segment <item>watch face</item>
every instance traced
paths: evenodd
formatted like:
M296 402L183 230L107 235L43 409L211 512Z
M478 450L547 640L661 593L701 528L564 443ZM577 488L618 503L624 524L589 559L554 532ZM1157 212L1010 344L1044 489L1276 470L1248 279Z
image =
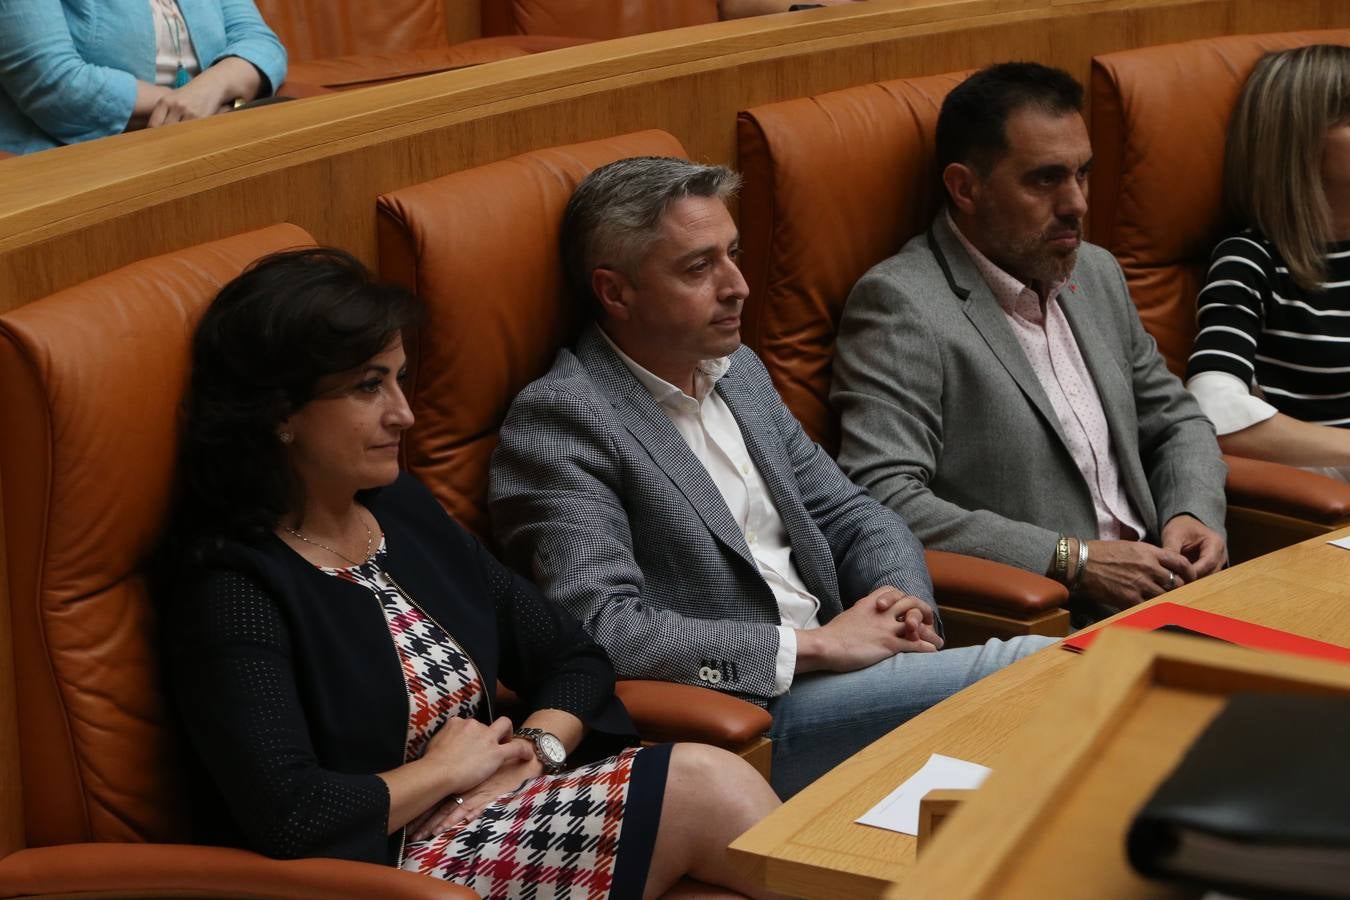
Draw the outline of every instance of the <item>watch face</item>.
M540 750L545 759L551 764L560 765L564 763L566 758L566 750L560 740L550 733L544 733L537 736L536 745Z

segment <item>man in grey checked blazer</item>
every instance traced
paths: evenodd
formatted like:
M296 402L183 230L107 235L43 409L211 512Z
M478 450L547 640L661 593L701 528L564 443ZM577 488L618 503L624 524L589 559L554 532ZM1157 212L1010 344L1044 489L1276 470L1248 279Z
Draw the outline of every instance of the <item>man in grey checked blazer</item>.
M793 419L756 355L739 344L739 313L747 291L736 264L737 234L724 202L739 181L728 169L643 157L614 163L591 174L575 193L563 221L563 260L574 295L587 301L595 318L572 349L561 350L550 372L520 393L508 414L492 461L489 498L493 528L507 558L578 618L608 652L620 677L670 680L733 693L767 706L774 716L773 786L786 797L848 755L926 707L1048 641L1032 637L945 652L921 548L902 520L850 482Z

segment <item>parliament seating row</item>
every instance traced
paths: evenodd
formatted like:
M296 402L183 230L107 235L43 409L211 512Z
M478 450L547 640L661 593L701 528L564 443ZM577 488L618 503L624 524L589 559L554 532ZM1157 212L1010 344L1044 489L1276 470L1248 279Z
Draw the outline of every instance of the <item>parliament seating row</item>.
M21 784L23 849L0 860L0 897L93 891L243 893L259 896L464 896L460 888L352 862L268 860L242 851L181 845L188 833L180 759L156 665L154 615L141 571L168 504L178 409L192 325L217 288L260 254L313 242L299 227L279 225L133 264L0 317L0 483L18 709L18 758L7 763ZM555 247L558 216L574 185L597 165L633 154L685 155L678 141L664 132L651 131L530 153L393 192L379 199L380 272L422 296L429 314L413 345L409 394L418 421L405 440L404 462L467 527L482 532L486 463L512 395L541 372L579 324L562 295ZM751 300L744 315L746 340L763 355L792 409L827 444L832 423L823 404L837 310L854 278L925 225L936 206L936 187L925 174L938 104L959 76L939 76L877 85L748 110L740 120L741 163L748 182L739 208ZM1055 582L994 564L929 554L945 617L959 626L1045 621L1066 596ZM766 729L768 716L757 707L699 688L625 684L625 697L647 739L691 738L740 747ZM1187 74L1191 93L1228 106L1258 47L1350 38L1343 32L1233 39L1149 49L1142 71L1174 58ZM1114 54L1094 66L1094 105L1100 76L1132 115L1141 108L1127 54ZM1218 53L1224 62L1213 85L1198 76L1199 60ZM1134 157L1098 148L1100 168ZM1223 148L1219 140L1200 147L1216 170ZM1150 120L1126 116L1121 140ZM1171 144L1143 141L1150 155L1169 152ZM1143 215L1120 203L1120 221Z
M227 850L181 845L189 831L182 766L156 664L154 612L143 569L169 502L177 420L194 322L220 286L254 259L268 252L314 242L296 226L279 225L133 264L0 317L0 457L18 712L25 848L0 861L0 896L83 891L110 884L127 891L208 890L227 877L257 884L273 878L296 895L356 896L370 892L369 878ZM557 222L574 185L595 166L633 154L685 155L679 143L665 132L651 131L531 154L455 174L380 198L381 274L410 287L424 299L428 314L410 349L409 398L418 422L405 438L404 462L467 527L482 533L487 461L512 395L543 370L578 324L563 301L556 262ZM697 687L624 681L619 690L645 740L701 740L746 752L764 768L769 714L753 704ZM984 591L1017 596L1017 580L1045 580L973 559L951 567L950 582L978 594L979 570L993 568ZM393 896L427 896L424 886L394 877ZM940 586L942 579L941 554L932 563ZM1046 580L1058 602L1064 589Z
M380 5L354 0L256 0L260 11L290 55L288 82L341 90L487 63L600 40L718 21L717 0L482 0L477 16L481 37L451 40L450 6L476 3L480 0L388 0Z
M631 155L688 155L678 141L664 132L652 131L584 144L538 151L395 191L379 200L378 232L381 275L418 293L429 311L416 339L410 395L417 423L405 439L406 467L426 483L457 519L480 534L486 530L485 504L488 460L510 402L525 385L546 372L558 349L572 340L581 324L564 295L557 255L557 227L570 192L589 171L609 161ZM930 551L927 558L953 646L987 638L1021 633L1064 634L1068 627L1065 588L1049 579L987 561Z
M778 388L810 434L831 450L837 446L837 425L827 403L835 332L849 290L861 275L928 227L942 201L932 166L936 119L943 99L962 74L898 80L771 104L742 112L738 122L739 166L747 184L740 205L743 266L752 293L743 318L744 337L764 360ZM1195 297L1202 284L1212 248L1232 228L1222 207L1221 176L1226 126L1240 89L1255 62L1264 52L1317 42L1350 43L1350 29L1227 37L1114 53L1094 58L1090 87L1090 128L1094 159L1090 185L1088 238L1110 250L1120 261L1140 316L1174 374L1182 375L1195 333ZM1298 468L1227 456L1230 560L1236 563L1344 525L1350 518L1350 486Z

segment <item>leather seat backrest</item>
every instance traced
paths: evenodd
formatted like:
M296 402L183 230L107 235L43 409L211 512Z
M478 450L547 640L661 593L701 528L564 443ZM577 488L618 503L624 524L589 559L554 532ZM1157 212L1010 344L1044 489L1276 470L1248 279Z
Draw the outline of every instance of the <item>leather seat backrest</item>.
M441 47L448 45L444 0L382 0L378 4L362 0L257 0L258 10L286 48L290 59L297 62L342 56L371 54Z
M139 262L0 316L0 488L15 669L26 839L29 847L85 841L183 840L186 835L182 786L165 720L152 613L142 572L169 502L182 390L186 384L190 339L198 317L220 286L255 258L280 249L314 243L303 230L284 224Z
M409 392L416 421L404 441L405 466L422 480L462 525L486 534L485 505L488 461L510 403L524 386L547 371L560 347L574 338L580 318L564 294L557 238L562 212L576 185L593 169L617 159L638 155L685 156L681 143L665 132L647 131L608 139L536 151L393 192L380 198L378 225L381 275L414 290L426 304L426 317L415 340Z
M719 21L717 0L483 0L482 24L483 34L518 34L567 36L594 39L607 39Z
M1314 43L1350 43L1350 29L1225 37L1118 52L1093 58L1091 80L1091 137L1095 160L1090 187L1089 238L1114 253L1124 269L1131 293L1145 327L1154 336L1172 372L1182 375L1195 335L1195 298L1203 282L1212 248L1233 225L1227 222L1222 197L1222 170L1227 124L1243 84L1258 59L1266 52Z
M832 452L837 448L837 422L827 403L837 324L852 286L869 268L897 252L908 239L928 226L939 204L939 185L933 162L936 120L942 101L964 75L951 74L879 83L756 107L738 114L739 166L745 181L740 204L742 266L751 292L742 319L742 338L761 356L781 395L810 435Z

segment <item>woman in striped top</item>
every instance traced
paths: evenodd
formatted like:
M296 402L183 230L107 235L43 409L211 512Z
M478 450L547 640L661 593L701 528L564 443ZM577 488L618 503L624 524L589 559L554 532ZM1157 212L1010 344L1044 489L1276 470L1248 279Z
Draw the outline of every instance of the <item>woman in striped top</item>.
M1214 423L1224 452L1300 466L1322 468L1350 481L1350 46L1317 45L1268 54L1259 61L1243 90L1229 126L1224 174L1225 197L1245 229L1216 246L1207 279L1197 299L1198 333L1187 371L1187 385Z

